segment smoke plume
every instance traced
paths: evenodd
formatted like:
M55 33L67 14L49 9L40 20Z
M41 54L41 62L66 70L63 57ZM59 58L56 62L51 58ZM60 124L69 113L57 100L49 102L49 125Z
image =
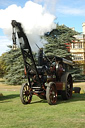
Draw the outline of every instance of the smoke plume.
M41 41L40 36L49 31L50 31L56 27L55 23L54 25L55 16L51 13L48 12L45 6L43 6L37 3L31 2L33 1L30 1L26 2L24 7L18 6L14 4L9 6L5 9L1 9L0 12L0 28L2 28L4 32L8 37L10 40L11 38L12 33L11 20L16 20L18 22L22 23L22 25L26 34L28 35L29 39L29 41L32 47L34 47L35 42L36 43L40 46L41 46Z

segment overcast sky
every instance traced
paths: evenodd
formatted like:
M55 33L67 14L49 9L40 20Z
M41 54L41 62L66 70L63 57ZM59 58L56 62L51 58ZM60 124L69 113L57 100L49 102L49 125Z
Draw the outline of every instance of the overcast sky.
M12 44L11 37L9 30L10 27L9 24L13 18L14 18L22 22L23 23L22 19L23 19L24 16L24 19L28 21L28 20L30 17L30 15L34 15L30 21L29 25L26 24L26 21L25 23L30 31L29 32L27 31L29 33L31 31L35 32L34 31L32 27L30 29L31 24L31 20L33 21L34 21L34 16L38 17L37 18L36 22L38 22L38 24L34 24L36 23L32 22L32 25L37 26L37 29L35 27L35 30L36 32L38 28L39 29L39 33L36 34L43 33L47 31L50 31L53 27L54 29L53 19L54 21L55 22L60 24L58 25L64 24L68 27L75 27L75 30L79 32L82 32L82 23L85 22L85 0L50 0L31 0L34 3L28 2L29 0L0 0L0 35L0 55L8 50L7 45ZM38 25L43 26L41 32ZM35 12L31 11L33 10L31 9L35 10ZM22 15L20 18L19 14ZM39 23L40 21L41 23L41 24ZM32 4L35 3L37 4ZM42 20L39 19L41 18ZM44 24L47 23L49 24ZM49 27L50 29L47 28ZM5 30L4 32L2 31ZM32 9L30 8L32 7ZM40 14L39 12L40 10ZM42 22L43 20L43 24ZM9 36L10 34L10 38ZM29 4L26 4L27 3ZM31 12L28 12L29 11Z

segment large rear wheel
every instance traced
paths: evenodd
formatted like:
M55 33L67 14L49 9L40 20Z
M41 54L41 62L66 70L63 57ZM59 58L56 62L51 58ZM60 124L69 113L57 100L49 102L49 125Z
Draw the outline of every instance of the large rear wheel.
M30 88L28 84L26 83L22 85L20 91L20 98L22 103L25 104L29 104L31 102L32 98L32 93Z
M47 85L46 93L46 97L48 104L53 105L55 105L57 102L57 92L55 83L51 82L50 82L48 87Z
M62 78L61 81L65 83L65 88L64 92L63 90L61 94L62 98L62 99L67 100L71 98L72 97L72 93L73 85L72 76L70 74L66 73Z

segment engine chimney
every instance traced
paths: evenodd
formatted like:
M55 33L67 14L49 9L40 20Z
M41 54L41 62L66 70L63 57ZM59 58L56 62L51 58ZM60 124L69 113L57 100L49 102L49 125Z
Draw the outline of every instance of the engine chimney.
M43 48L41 48L39 49L38 58L38 65L41 66L43 65Z

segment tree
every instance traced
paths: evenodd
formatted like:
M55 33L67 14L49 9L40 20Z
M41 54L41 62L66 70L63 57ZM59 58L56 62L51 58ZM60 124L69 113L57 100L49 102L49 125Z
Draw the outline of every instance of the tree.
M45 35L45 39L49 42L46 44L45 45L45 50L44 50L46 55L55 55L61 57L68 58L66 59L71 59L72 58L71 54L69 50L71 44L74 39L75 41L75 38L73 37L76 33L77 35L77 32L72 30L72 29L69 28L64 25L59 26L58 24L56 28L57 29L52 30L50 33L46 33Z
M14 85L19 84L23 84L21 83L25 80L21 78L23 77L22 76L24 75L24 65L23 60L20 49L16 49L16 50L11 49L10 51L4 54L2 61L5 62L6 66L6 75L4 75L5 81L6 83L12 85L13 84Z
M2 59L4 55L4 53L1 57L0 55L0 77L3 77L6 73L6 65L4 61L2 61Z
M24 77L24 62L20 48L18 48L15 50L11 49L13 48L11 47L10 46L11 50L5 53L2 58L2 64L4 61L5 65L6 68L5 69L4 79L5 77L5 82L6 84L15 85L19 84L19 85L25 82L27 82L27 79L24 79L25 75ZM29 62L31 66L31 61L29 58L28 62L29 60ZM34 57L37 55L33 53Z

